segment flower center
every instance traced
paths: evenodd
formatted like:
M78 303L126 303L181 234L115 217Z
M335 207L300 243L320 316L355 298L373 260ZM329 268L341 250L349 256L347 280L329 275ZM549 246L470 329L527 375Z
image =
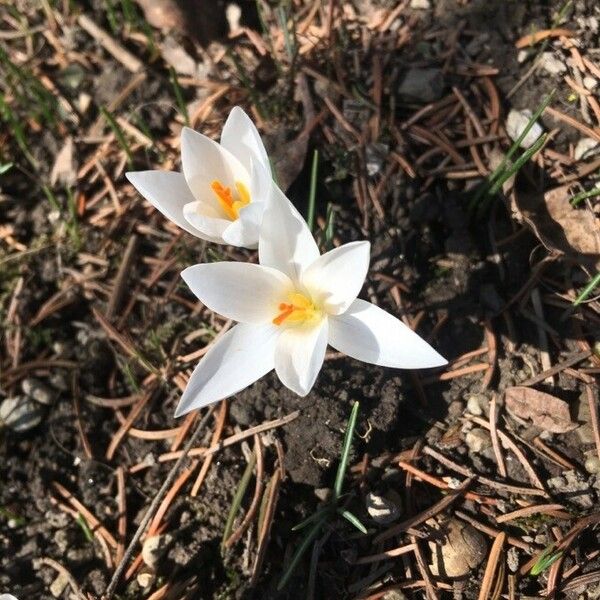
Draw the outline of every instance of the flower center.
M308 297L301 293L294 292L289 294L288 298L289 302L283 302L279 304L279 314L272 320L273 324L280 326L284 323L291 324L311 324L319 320L322 316L322 312Z
M235 191L232 191L230 187L223 185L219 180L213 180L210 185L212 190L217 197L222 208L228 217L232 220L236 220L239 216L239 210L251 202L250 194L245 184L239 181L235 181Z

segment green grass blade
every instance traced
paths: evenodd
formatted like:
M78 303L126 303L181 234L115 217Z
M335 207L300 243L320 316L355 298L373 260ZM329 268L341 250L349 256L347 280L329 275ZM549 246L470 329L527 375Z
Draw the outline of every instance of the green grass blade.
M82 514L78 513L76 520L77 523L81 528L86 538L89 542L93 542L94 536L85 519Z
M507 180L519 171L531 158L534 154L538 152L545 142L548 134L543 134L540 138L513 163L510 168L504 171L499 179L494 183L483 201L478 206L477 215L480 219L484 215L491 201Z
M584 200L595 196L600 195L600 188L597 187L590 190L582 192L573 196L570 201L570 204L575 207Z
M104 117L108 123L116 137L119 144L126 154L128 160L128 164L131 169L133 168L133 159L130 147L121 128L113 116L105 107L101 107L101 112Z
M491 188L489 193L492 195L496 194L507 180L516 173L530 160L532 156L538 152L545 142L547 138L547 134L542 134L530 148L523 152L523 153L509 168L504 171L500 177Z
M242 501L251 480L254 467L256 463L256 455L254 450L243 474L233 499L232 504L227 519L223 534L222 543L222 549L224 549L224 545L226 541L231 535L235 518L239 510Z
M573 303L574 306L577 306L587 299L590 294L594 291L594 289L600 285L600 273L597 273L594 277L582 291Z
M190 121L186 103L185 103L182 90L178 80L177 74L173 67L169 67L169 73L170 81L172 85L174 91L176 102L178 106L179 110L183 117L186 126L190 127Z
M334 218L335 212L334 212L332 203L328 203L327 208L326 214L325 235L325 245L327 249L331 248L333 239L334 231Z
M316 192L318 168L318 150L314 150L311 171L308 208L307 221L308 226L311 232L314 230L315 207L316 201Z
M354 514L347 510L338 510L338 514L344 518L348 521L357 529L363 534L367 534L367 530L363 524L360 521Z
M322 508L314 513L298 524L292 527L291 531L298 531L304 528L312 523L316 520L323 516L325 516L332 511L332 506L327 506Z
M557 89L553 89L540 104L532 115L526 126L512 145L504 158L498 167L493 172L489 179L490 183L494 181L505 169L508 162L516 152L527 135L535 123L553 99Z
M291 560L281 579L278 584L277 589L279 591L285 587L302 557L309 548L313 541L317 538L326 519L326 517L324 517L315 523L311 529L309 529L305 536L297 547Z
M359 402L355 402L353 406L346 430L342 450L341 457L336 476L334 487L334 501L335 503L342 493L342 487L348 463L355 428L359 409Z
M554 548L554 544L552 544L544 550L540 555L538 559L531 569L530 574L534 576L538 576L547 569L563 555L563 551L553 552Z
M469 203L469 211L472 212L477 206L482 197L486 195L489 196L493 195L491 188L496 187L496 192L502 186L495 186L496 181L505 175L510 160L519 148L521 143L529 132L537 120L550 103L556 92L555 88L544 99L532 115L524 129L511 146L499 165L494 170L486 179L479 188ZM480 210L479 214L484 211Z

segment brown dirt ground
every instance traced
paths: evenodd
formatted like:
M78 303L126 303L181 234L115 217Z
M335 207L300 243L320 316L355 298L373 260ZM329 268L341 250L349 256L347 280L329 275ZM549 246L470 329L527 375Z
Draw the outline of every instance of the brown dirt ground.
M292 3L300 55L290 61L275 3L259 2L265 31L252 1L243 4L242 22L254 31L227 40L223 2L200 7L182 19L185 31L150 29L137 6L113 2L49 3L45 9L19 3L1 7L2 29L15 30L20 22L39 30L28 36L2 39L3 129L0 133L0 163L15 163L0 179L0 307L5 335L0 352L2 399L23 396L22 381L33 378L48 388L52 399L38 426L23 433L0 428L0 589L24 598L69 598L69 584L54 593L58 571L46 559L64 566L89 598L101 597L114 569L115 550L88 539L71 500L62 496L54 482L63 486L120 541L116 470L124 469L128 541L173 462L157 462L175 438L143 439L144 434L181 426L171 415L193 362L180 359L209 343L225 322L196 304L177 273L194 261L252 257L249 251L207 246L166 224L126 183L127 154L99 107L110 106L135 76L82 28L78 15L86 15L141 62L145 80L110 110L124 129L134 168L177 168L179 132L183 119L164 53L168 41L200 66L194 75L178 74L181 92L195 127L215 137L230 107L238 103L254 113L293 201L305 215L312 150L320 151L316 234L323 246L368 238L372 244L371 270L362 295L405 319L450 360L450 374L395 372L330 355L310 396L300 400L269 375L229 401L223 437L299 410L297 419L262 436L265 482L283 468L268 547L255 585L250 583L258 537L256 520L235 547L223 554L220 544L231 503L251 451L252 438L217 452L197 497L191 497L189 480L164 515L164 552L145 589L134 575L118 589L120 598L434 598L478 598L496 531L511 537L499 556L501 592L539 597L556 582L559 597L598 597L600 536L593 524L577 533L563 560L537 577L518 569L598 510L599 474L587 466L597 449L588 406L587 385L597 406L598 355L590 352L598 338L598 300L572 310L571 303L588 278L576 260L542 261L549 253L529 229L517 223L499 197L482 219L473 219L467 208L479 181L477 159L488 169L492 150L509 148L503 126L510 107L535 109L544 94L557 87L552 106L583 124L582 107L563 77L540 69L527 77L517 93L507 98L538 56L539 42L521 64L514 41L528 33L560 26L573 31L580 53L598 64L598 8L592 0L572 2L561 25L555 25L558 3L437 0L425 11L390 2L323 3L311 14L312 1ZM346 421L353 401L361 405L348 482L349 506L371 531L362 537L345 521L331 521L313 556L307 554L282 594L274 590L300 536L290 528L315 511L334 478ZM464 577L435 576L411 554L363 566L352 560L415 542L427 565L440 521L461 513L487 527L485 557ZM436 480L455 486L466 478L424 451L424 445L499 487L474 480L469 490L492 499L491 505L463 497L431 518L379 545L372 538L389 528L372 520L364 507L369 491L396 499L402 523L447 497L436 487L406 474L397 461L409 462ZM559 365L578 352L581 360L529 385L567 401L577 430L555 435L508 414L503 407L504 389L533 379L550 365ZM554 136L538 160L520 173L514 190L549 190L595 158L572 159L581 132L546 114L540 120ZM510 435L525 458L505 450L507 473L503 478L485 432L483 450L468 442L474 410L487 420L492 399L499 398L498 429ZM398 90L411 67L437 70L431 98L407 100ZM75 143L71 181L50 184L50 173L68 136ZM504 523L497 517L532 504L559 504L563 507ZM540 497L506 490L502 484L535 487L522 463L529 464L546 489ZM110 459L105 454L133 403L141 409ZM572 193L592 187L598 167L575 179ZM570 52L557 37L544 48L566 63ZM132 235L137 241L122 284L117 279ZM329 205L335 213L333 239L326 242L325 221ZM475 122L491 137L483 144L461 143L478 137ZM255 484L254 477L241 505L247 511ZM28 79L11 69L4 57L32 76ZM26 150L19 140L15 119L23 125ZM58 93L77 118L55 103ZM592 110L590 127L597 136L600 126ZM495 115L492 89L497 91L500 112ZM592 199L583 210L599 211ZM114 399L131 400L118 409Z

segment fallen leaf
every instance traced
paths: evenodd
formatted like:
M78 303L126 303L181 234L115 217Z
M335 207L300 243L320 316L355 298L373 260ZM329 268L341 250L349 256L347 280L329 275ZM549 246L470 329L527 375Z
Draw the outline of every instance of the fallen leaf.
M50 174L50 182L53 187L58 182L70 186L74 184L77 177L73 159L73 141L71 137L68 137L64 145L56 156L55 161Z
M273 165L279 186L283 191L287 190L296 179L304 167L308 148L309 134L306 127L314 119L315 111L305 74L301 74L296 78L295 99L301 102L303 106L304 128L294 139L287 141L281 139L275 140L270 144L273 158Z
M565 256L596 270L600 269L600 230L595 215L587 208L575 208L569 202L571 195L568 184L551 190L542 195L538 193L515 193L513 209L516 217L527 225L549 251Z
M577 426L571 419L568 403L547 393L523 386L516 386L505 389L505 400L507 411L517 417L529 420L538 428L554 433L564 433L572 430Z

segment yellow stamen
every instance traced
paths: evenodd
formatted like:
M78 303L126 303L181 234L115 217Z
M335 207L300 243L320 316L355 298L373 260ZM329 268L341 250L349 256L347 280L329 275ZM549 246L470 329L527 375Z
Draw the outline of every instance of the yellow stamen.
M213 180L210 185L226 215L232 220L236 220L239 216L239 211L251 202L250 194L245 184L239 181L235 181L236 195L233 194L231 188L223 185L219 180Z
M295 292L288 295L289 302L283 302L278 306L280 313L272 320L273 324L280 326L285 322L290 323L304 324L316 321L321 316L321 312L314 304L311 300L301 293Z

